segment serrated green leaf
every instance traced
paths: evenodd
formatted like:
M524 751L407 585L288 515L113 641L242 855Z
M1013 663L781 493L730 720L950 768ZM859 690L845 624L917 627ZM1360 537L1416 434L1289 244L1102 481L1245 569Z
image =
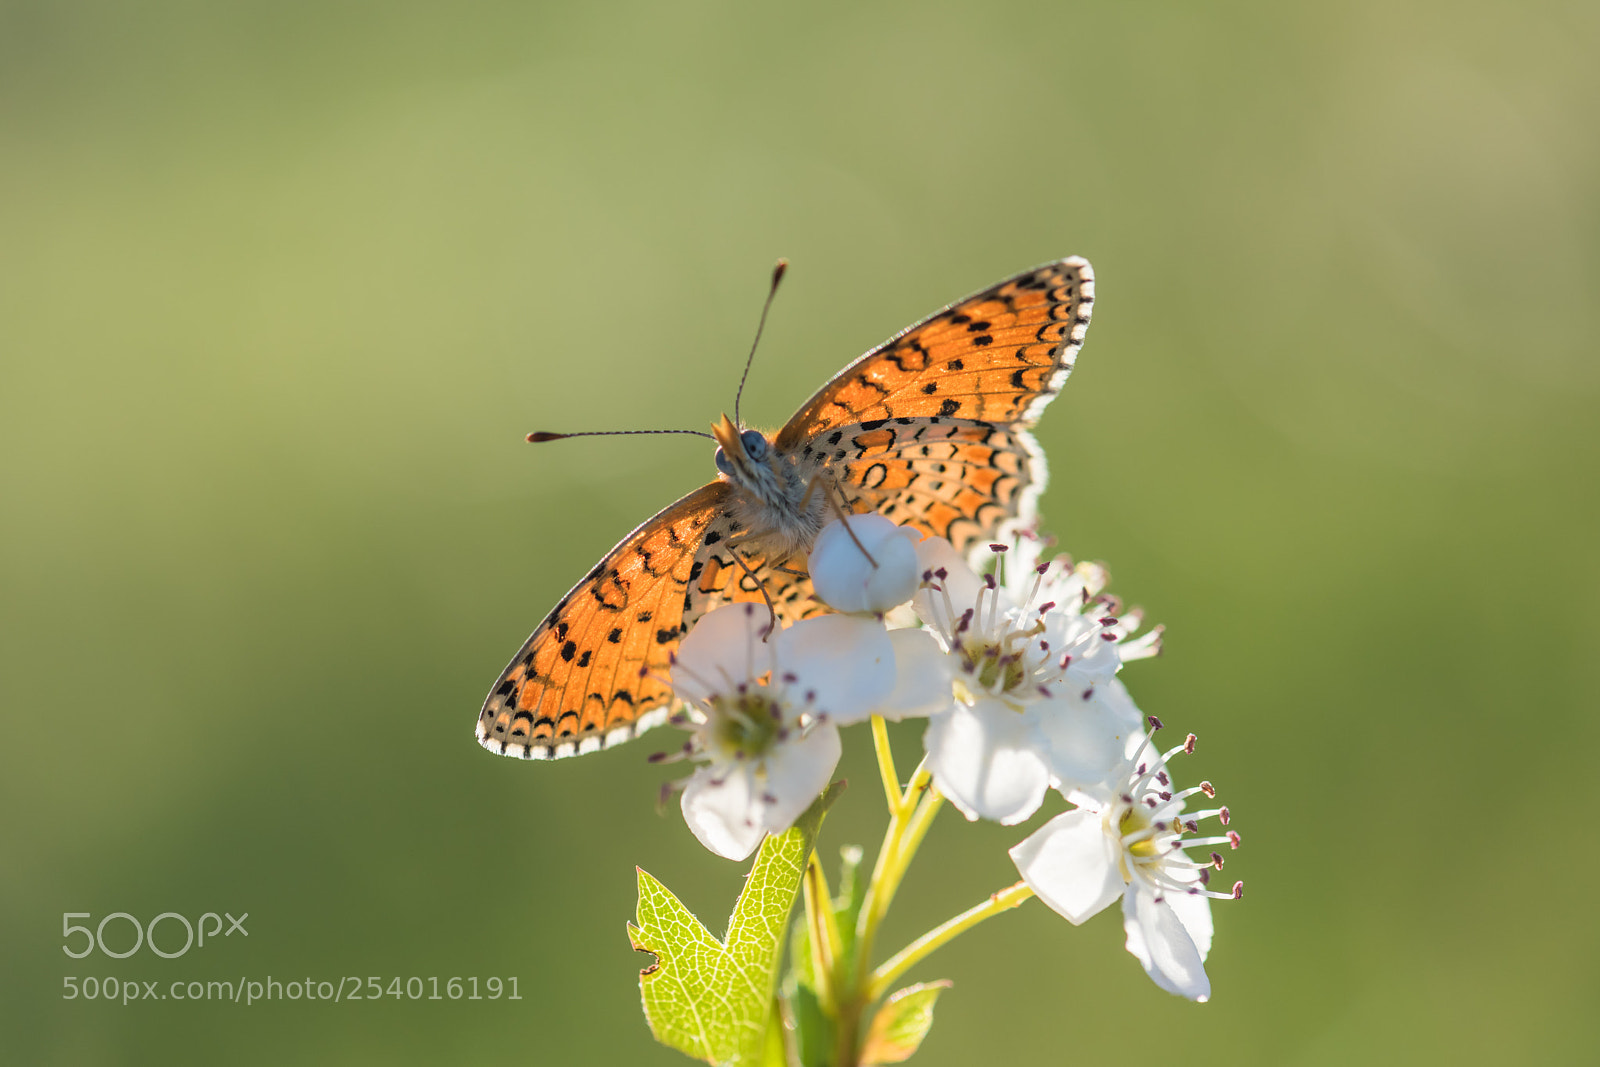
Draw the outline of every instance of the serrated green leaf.
M667 888L643 870L638 870L637 924L628 927L633 948L656 955L655 963L641 971L640 986L645 1016L658 1041L712 1064L753 1066L762 1062L784 932L822 816L844 786L836 781L787 832L765 838L730 918L725 938L719 941Z
M862 1050L862 1066L898 1063L903 1062L916 1052L932 1023L934 1004L941 992L952 984L948 979L931 983L922 983L902 989L890 995L875 1016Z

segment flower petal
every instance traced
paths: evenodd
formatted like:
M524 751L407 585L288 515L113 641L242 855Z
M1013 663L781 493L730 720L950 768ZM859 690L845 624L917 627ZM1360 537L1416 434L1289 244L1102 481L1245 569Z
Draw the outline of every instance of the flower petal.
M839 760L842 748L838 728L828 723L813 724L806 735L780 743L764 761L765 778L756 777L761 793L756 799L760 807L759 821L767 832L777 834L786 831L826 787Z
M1165 897L1194 943L1200 959L1204 961L1207 957L1213 940L1213 928L1210 899L1202 893L1190 893L1170 892ZM1197 873L1172 870L1167 873L1178 881L1198 882Z
M692 832L709 850L728 859L742 860L752 853L766 832L760 820L751 769L747 764L698 767L683 792L680 804L685 820Z
M1130 724L1123 708L1113 701L1102 700L1098 686L1087 700L1078 694L1038 702L1029 709L1044 744L1044 756L1056 787L1065 795L1077 790L1101 799L1108 799L1114 788L1114 779L1120 781L1129 737L1137 734L1138 718Z
M1067 668L1069 676L1086 684L1092 684L1109 679L1117 673L1121 665L1117 644L1102 637L1107 628L1092 617L1065 611L1051 611L1045 618L1045 637L1051 650L1047 656L1059 659L1062 652L1072 656Z
M1047 545L1034 531L1019 530L1011 543L1005 566L1004 585L1013 598L1020 603L1026 600L1038 576L1037 566L1042 560ZM1061 570L1056 567L1046 570ZM1048 572L1045 577L1049 580Z
M750 603L722 606L704 615L681 641L671 675L674 692L681 699L691 702L704 700L715 694L725 693L772 670L774 642L761 640L772 620L766 608Z
M1093 699L1107 709L1129 735L1141 735L1146 724L1144 716L1133 700L1125 684L1120 679L1114 678L1096 685Z
M879 707L878 713L889 719L897 721L909 717L926 716L949 709L954 704L952 671L949 658L939 647L931 632L918 629L896 629L889 631L889 638L894 648L896 675L895 688Z
M974 707L958 703L950 711L932 715L925 737L929 768L939 789L970 820L981 817L1010 825L1028 818L1040 805L1049 782L1049 771L1037 748L1036 735L1028 720L999 701L982 699Z
M875 619L841 614L832 614L800 621L777 635L775 673L782 676L791 702L796 708L825 714L837 724L864 720L894 690L896 679L895 650L885 627Z
M1117 846L1108 835L1100 813L1081 808L1058 816L1009 851L1022 877L1044 903L1076 925L1098 913L1122 895L1125 885L1117 864Z
M1199 1002L1210 999L1210 987L1197 946L1168 900L1157 897L1152 890L1131 884L1124 895L1123 908L1127 950L1138 958L1149 976L1163 989Z

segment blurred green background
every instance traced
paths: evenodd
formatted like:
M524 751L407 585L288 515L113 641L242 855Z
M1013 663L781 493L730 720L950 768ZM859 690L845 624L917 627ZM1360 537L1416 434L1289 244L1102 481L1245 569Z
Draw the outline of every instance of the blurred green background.
M1157 991L1126 952L1113 914L1075 930L1036 903L992 922L913 973L953 979L921 1064L1108 1062L1148 1049L1192 1063L1589 1062L1600 1039L1591 753L1596 740L1597 285L1600 281L1600 8L1591 3L1416 3L843 4L0 3L0 637L0 954L0 1047L13 1063L688 1063L648 1037L625 932L640 863L720 930L745 868L712 857L654 804L668 732L601 755L542 766L491 758L471 738L483 692L536 621L622 532L712 474L708 447L685 439L523 445L528 430L704 425L729 407L773 259L793 261L747 393L746 418L773 426L848 359L941 304L1035 263L1076 252L1095 264L1100 296L1080 369L1039 427L1054 476L1044 515L1075 555L1109 561L1116 590L1170 626L1167 657L1125 675L1143 707L1202 740L1185 773L1217 781L1247 843L1231 863L1250 895L1217 908L1213 1003L1197 1007ZM63 1002L64 976L202 980L517 975L522 1001L232 1004ZM944 815L881 941L886 952L1015 878L1004 850L1026 833ZM249 912L248 931L173 960L63 956L61 914ZM878 841L883 818L864 731L855 729L841 773L856 783L827 825L823 848Z

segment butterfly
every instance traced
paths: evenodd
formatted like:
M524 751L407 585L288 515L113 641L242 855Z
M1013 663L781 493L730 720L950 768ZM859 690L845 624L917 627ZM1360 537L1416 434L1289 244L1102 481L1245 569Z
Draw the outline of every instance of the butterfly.
M564 596L523 645L490 691L477 721L477 740L493 753L530 759L560 758L608 748L667 720L673 697L665 678L680 638L709 609L731 602L764 602L786 623L819 612L803 567L811 542L836 509L876 513L969 552L1031 525L1046 476L1044 456L1028 430L1065 381L1086 333L1095 292L1089 262L1071 257L1023 272L941 310L877 346L835 375L773 435L739 426L725 415L715 427L717 478L664 509L630 533Z

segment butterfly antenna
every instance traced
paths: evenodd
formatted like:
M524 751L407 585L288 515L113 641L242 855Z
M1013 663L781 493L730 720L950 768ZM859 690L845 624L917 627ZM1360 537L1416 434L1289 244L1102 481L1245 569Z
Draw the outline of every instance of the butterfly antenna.
M680 429L663 429L659 430L588 431L568 433L534 432L526 435L526 440L531 443L539 443L575 437L613 435L664 434L686 434L699 436L714 440L711 434L696 430Z
M773 270L769 292L763 307L755 337L741 378L736 396L734 421L739 427L744 425L739 417L739 407L743 389L773 300L787 269L788 263L787 259L779 258Z

